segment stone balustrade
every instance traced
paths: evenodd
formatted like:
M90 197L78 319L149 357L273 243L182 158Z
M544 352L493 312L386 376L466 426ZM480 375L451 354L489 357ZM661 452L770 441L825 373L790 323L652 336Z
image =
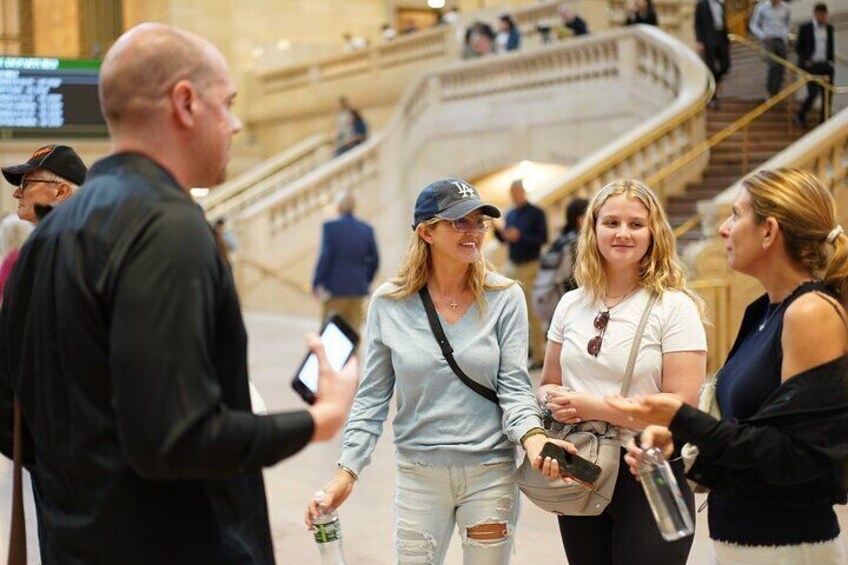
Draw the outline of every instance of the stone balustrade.
M455 25L441 26L399 37L390 42L378 44L359 51L320 58L310 62L258 70L245 79L248 103L246 107L245 122L255 140L269 151L278 151L315 132L332 130L332 118L339 96L346 96L362 111L374 130L385 126L401 94L421 74L460 59L465 25L477 20L495 22L500 10L492 9L467 14ZM523 34L522 51L541 49L537 25L561 26L557 0L546 0L538 3L515 7L510 12ZM692 44L691 18L692 8L690 0L665 0L659 4L661 27L688 45ZM617 25L616 0L576 0L569 5L588 20L593 34Z
M329 136L320 134L311 137L293 147L214 189L201 203L208 217L212 219L231 216L241 212L253 203L265 198L328 161L333 154L333 144Z

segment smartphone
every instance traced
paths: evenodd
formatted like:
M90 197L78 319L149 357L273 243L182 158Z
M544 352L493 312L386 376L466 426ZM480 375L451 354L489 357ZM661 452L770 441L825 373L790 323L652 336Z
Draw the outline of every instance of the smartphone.
M551 442L547 442L543 447L541 454L542 457L549 457L558 462L560 474L586 486L590 487L596 482L600 475L602 468L598 465L593 463L578 455L570 453L563 448Z
M355 330L338 314L331 313L321 331L320 337L326 353L331 368L335 371L339 371L347 363L359 341L359 337ZM307 403L311 404L315 402L318 389L318 360L316 355L310 351L301 364L292 382L292 387Z

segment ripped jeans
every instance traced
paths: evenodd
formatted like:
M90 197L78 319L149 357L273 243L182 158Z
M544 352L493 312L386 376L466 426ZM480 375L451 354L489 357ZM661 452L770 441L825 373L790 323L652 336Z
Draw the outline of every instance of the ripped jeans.
M456 524L462 540L463 560L464 565L497 565L509 563L519 508L519 492L513 476L515 465L513 460L465 466L433 466L399 460L394 504L395 544L398 563L402 565L415 564L442 565L451 539L452 531Z

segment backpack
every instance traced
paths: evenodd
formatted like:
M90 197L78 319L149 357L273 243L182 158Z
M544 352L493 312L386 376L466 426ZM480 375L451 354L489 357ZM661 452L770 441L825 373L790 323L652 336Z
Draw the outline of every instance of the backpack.
M548 327L560 300L566 292L575 288L573 280L573 271L577 239L577 233L570 232L557 238L548 249L540 257L540 267L532 289L532 305L534 313L544 326Z

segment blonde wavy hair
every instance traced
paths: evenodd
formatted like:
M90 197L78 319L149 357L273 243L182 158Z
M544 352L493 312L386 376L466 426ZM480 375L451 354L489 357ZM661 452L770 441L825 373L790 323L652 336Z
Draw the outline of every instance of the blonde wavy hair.
M442 220L438 218L433 218L420 224L411 237L406 255L395 276L390 281L396 288L380 295L391 299L402 300L416 293L425 286L430 277L431 265L431 258L430 245L420 236L419 229L429 229ZM469 265L468 285L482 314L485 310L485 292L493 290L501 290L509 287L516 282L511 280L505 283L493 283L487 279L488 274L494 272L485 259L481 250L477 261Z
M848 297L848 237L844 234L838 234L828 242L829 235L837 226L836 204L832 195L812 173L800 169L781 168L772 170L762 170L744 179L742 185L750 196L755 221L763 222L770 217L774 218L781 228L787 253L791 259L818 277L845 302Z
M637 277L637 285L655 291L661 296L664 291L682 291L695 302L703 321L705 318L705 305L703 300L687 287L684 267L678 259L675 239L666 214L652 189L638 180L618 179L601 188L590 201L578 242L575 278L579 286L585 289L593 300L601 299L605 291L605 276L604 261L598 249L596 225L600 210L610 198L621 195L639 201L648 210L648 225L651 235L651 242L645 255L641 260Z

